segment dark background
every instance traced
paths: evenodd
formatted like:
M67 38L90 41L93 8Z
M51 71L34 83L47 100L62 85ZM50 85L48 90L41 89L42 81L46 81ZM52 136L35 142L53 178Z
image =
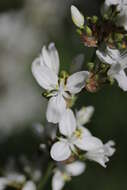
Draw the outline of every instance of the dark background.
M41 95L41 90L33 79L30 69L30 64L39 51L43 43L46 42L54 41L60 53L61 64L61 68L69 70L71 63L71 61L76 54L81 53L85 53L85 60L90 60L91 53L86 53L86 49L80 41L78 36L75 31L75 27L72 23L70 15L70 6L72 3L77 6L86 15L90 15L99 14L100 7L103 1L99 0L86 0L68 1L60 0L53 3L58 3L58 9L56 9L55 15L59 20L59 14L62 10L64 5L64 15L58 24L53 25L49 18L43 20L43 14L38 18L42 19L42 23L37 26L40 34L38 44L29 57L27 61L27 67L23 69L28 71L24 75L26 81L30 81L30 84L33 85L36 92L36 98L38 109L34 110L34 105L33 107L31 119L28 111L28 119L21 118L22 122L15 122L17 116L11 117L13 120L9 130L9 120L7 120L7 129L5 124L0 122L1 139L0 142L0 155L1 163L5 162L10 156L18 156L21 154L26 154L32 156L39 144L39 139L33 135L31 127L34 122L44 122L45 105L43 109L43 100L45 102ZM86 172L80 177L75 178L64 188L67 190L74 190L78 189L83 190L116 190L127 189L127 92L123 92L116 84L113 86L106 86L98 92L94 94L91 94L86 92L82 92L77 102L77 107L81 107L83 105L93 105L95 108L95 112L91 122L87 126L92 132L96 136L100 138L105 142L112 139L116 142L116 154L111 158L107 168L105 169L96 163L88 162ZM3 13L17 12L24 9L26 1L18 0L0 0L0 18ZM2 82L0 90L0 98L2 103L2 98L6 96L7 90L9 84ZM50 23L46 29L46 40L40 33L48 22ZM6 55L6 49L2 48L5 43L7 47L7 42L5 38L0 47L1 51ZM6 105L9 110L7 115L5 114L5 118L11 116L11 110L8 104ZM1 70L0 75L1 81L6 79ZM23 38L19 38L16 44L20 44ZM25 16L28 20L27 10ZM53 0L48 0L51 5ZM11 32L9 38L13 38ZM15 58L14 53L12 55L14 60ZM42 5L46 1L42 0ZM4 55L0 53L0 58ZM34 21L34 26L36 29L36 25ZM3 109L1 105L1 113ZM10 74L13 75L13 70ZM28 109L29 107L29 101L28 103ZM2 64L0 60L0 65ZM39 105L41 107L40 111ZM9 56L11 56L10 52ZM7 99L9 99L8 95Z

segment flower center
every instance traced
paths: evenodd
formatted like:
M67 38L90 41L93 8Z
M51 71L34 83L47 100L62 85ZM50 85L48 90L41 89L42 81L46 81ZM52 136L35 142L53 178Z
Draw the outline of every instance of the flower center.
M81 129L77 129L74 133L74 135L77 137L75 138L81 139L82 137L82 130Z

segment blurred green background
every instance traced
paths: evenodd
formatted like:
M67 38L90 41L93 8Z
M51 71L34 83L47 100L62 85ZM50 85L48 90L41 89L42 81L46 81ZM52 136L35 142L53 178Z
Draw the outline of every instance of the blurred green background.
M10 156L18 156L21 154L33 155L39 145L40 141L33 133L31 127L33 123L40 122L44 122L46 102L41 96L42 91L32 77L30 65L33 59L37 56L40 51L43 44L51 41L55 42L59 52L60 52L61 68L69 70L72 60L76 54L84 53L86 61L91 59L91 51L84 47L75 31L75 28L71 20L70 11L70 5L73 4L77 6L85 15L99 15L100 6L104 2L100 0L49 0L1 0L0 3L0 82L0 130L1 134L0 141L0 161L1 165L7 161ZM80 177L74 178L71 183L66 185L65 190L116 190L127 189L127 93L122 91L116 84L113 86L106 86L98 92L94 94L87 93L85 90L81 94L77 102L77 107L81 107L83 105L93 105L95 108L95 112L90 124L86 125L96 137L100 138L105 142L112 139L116 142L116 153L110 160L110 161L106 170L96 163L88 162L86 172ZM49 183L46 188L50 188Z

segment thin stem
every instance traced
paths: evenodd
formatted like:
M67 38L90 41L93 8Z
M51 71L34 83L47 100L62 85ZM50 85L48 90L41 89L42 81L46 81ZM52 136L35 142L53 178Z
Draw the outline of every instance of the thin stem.
M53 166L53 162L50 162L47 169L45 174L42 178L39 184L38 183L38 187L37 190L43 190L52 172Z

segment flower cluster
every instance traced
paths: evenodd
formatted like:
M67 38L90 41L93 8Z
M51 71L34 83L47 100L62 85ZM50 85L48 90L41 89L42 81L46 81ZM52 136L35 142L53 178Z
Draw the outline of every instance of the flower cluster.
M94 111L93 106L83 107L81 110L73 112L72 107L74 102L74 98L86 85L89 78L90 72L88 71L80 71L70 75L66 72L62 71L59 76L59 56L56 48L53 42L47 47L43 46L41 55L33 61L32 66L32 72L36 80L41 87L46 90L43 94L48 100L48 104L47 108L46 115L48 122L56 124L54 139L51 138L50 151L51 158L58 163L54 171L54 175L52 181L52 186L53 190L60 190L64 186L65 182L70 181L72 176L76 176L82 173L85 169L85 160L91 160L97 162L104 167L106 167L106 163L109 161L109 157L115 152L114 143L112 140L105 144L98 138L92 135L90 131L84 126L89 122ZM41 148L46 147L42 143Z
M100 18L96 16L86 17L73 5L71 7L71 11L72 19L77 28L77 31L81 38L83 44L89 48L91 47L94 51L91 62L87 64L86 70L77 71L72 74L60 70L60 61L59 54L54 43L50 43L48 47L43 46L41 53L32 63L32 74L39 85L43 90L42 95L48 100L46 114L47 123L44 129L40 130L41 125L36 125L37 129L39 132L39 136L44 138L40 146L41 149L46 156L43 155L51 165L47 171L46 178L44 175L44 182L37 187L33 181L29 180L24 180L20 183L16 178L15 183L7 176L4 178L0 178L1 189L4 189L6 185L15 184L19 184L18 188L22 190L42 190L46 179L50 172L49 171L53 172L52 183L52 190L61 190L64 186L66 182L70 181L73 176L77 176L81 174L86 170L86 161L93 161L98 163L105 168L110 157L114 154L115 150L114 146L115 144L113 140L108 141L107 143L103 143L100 139L94 136L86 127L90 121L94 111L94 107L92 106L83 107L79 110L73 108L80 92L85 90L92 93L96 92L106 84L114 84L115 79L122 90L127 91L127 78L126 74L127 62L127 50L126 52L127 44L127 4L126 0L105 0L105 1L101 9L101 14Z
M87 82L86 89L90 92L96 92L102 86L109 83L113 85L114 79L118 82L119 86L122 90L127 91L127 80L125 71L127 63L127 55L126 51L127 43L127 34L126 30L127 26L127 4L126 0L106 0L102 8L102 18L99 19L97 16L89 17L84 17L76 7L72 5L71 9L72 19L74 23L78 28L78 32L83 40L85 46L91 47L95 47L96 54L98 59L92 60L93 62L88 64L90 73Z

